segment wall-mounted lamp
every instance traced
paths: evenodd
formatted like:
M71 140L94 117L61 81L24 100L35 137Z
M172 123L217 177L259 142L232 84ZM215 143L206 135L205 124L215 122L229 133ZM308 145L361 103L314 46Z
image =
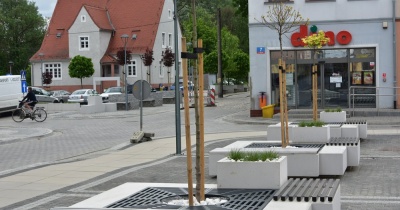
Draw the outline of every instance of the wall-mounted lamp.
M383 29L387 29L388 27L388 21L387 23L386 21L382 23L382 25Z

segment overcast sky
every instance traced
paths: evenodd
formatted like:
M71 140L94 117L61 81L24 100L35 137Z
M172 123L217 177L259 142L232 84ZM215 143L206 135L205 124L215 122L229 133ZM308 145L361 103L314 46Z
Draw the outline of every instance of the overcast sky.
M39 13L46 17L51 17L54 10L54 8L56 4L57 0L29 0L36 3L34 4L38 7Z

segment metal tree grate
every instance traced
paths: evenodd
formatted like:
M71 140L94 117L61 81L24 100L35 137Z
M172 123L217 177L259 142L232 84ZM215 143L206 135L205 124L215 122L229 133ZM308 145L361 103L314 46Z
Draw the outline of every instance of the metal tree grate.
M253 143L249 145L244 148L268 148L281 147L281 144L262 143L261 143ZM318 148L320 151L324 146L324 144L290 144L290 146L301 148Z
M162 202L162 201L172 197L178 198L179 197L187 197L187 189L185 188L149 187L110 205L106 208L122 208L145 209L191 209L198 210L202 209L207 210L242 209L251 210L261 210L272 200L275 190L265 189L206 189L207 194L210 197L222 197L227 199L227 202L215 205L184 207L176 205L169 205Z

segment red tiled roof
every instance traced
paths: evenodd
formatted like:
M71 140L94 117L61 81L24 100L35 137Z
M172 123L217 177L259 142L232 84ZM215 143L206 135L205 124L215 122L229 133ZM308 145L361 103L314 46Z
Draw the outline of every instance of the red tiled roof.
M50 22L48 30L45 36L40 49L31 57L31 61L40 61L39 53L44 53L43 60L62 59L70 59L69 54L68 31L74 22L82 7L85 7L93 20L98 27L103 30L110 30L115 29L114 35L111 39L107 51L101 61L108 62L114 59L109 55L116 55L117 51L123 48L124 44L121 38L121 34L127 34L131 37L134 33L138 35L136 40L129 38L127 44L127 50L129 50L134 54L143 54L147 48L153 48L161 15L163 6L165 0L58 0ZM57 38L57 33L61 33L61 37Z

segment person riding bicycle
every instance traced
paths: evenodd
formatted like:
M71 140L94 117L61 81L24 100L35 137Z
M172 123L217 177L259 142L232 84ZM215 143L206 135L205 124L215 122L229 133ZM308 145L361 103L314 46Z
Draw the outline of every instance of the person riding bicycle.
M22 100L23 104L24 102L24 107L28 109L29 111L30 114L33 110L32 108L34 107L37 102L36 96L32 89L32 87L29 87L28 89L28 93Z

